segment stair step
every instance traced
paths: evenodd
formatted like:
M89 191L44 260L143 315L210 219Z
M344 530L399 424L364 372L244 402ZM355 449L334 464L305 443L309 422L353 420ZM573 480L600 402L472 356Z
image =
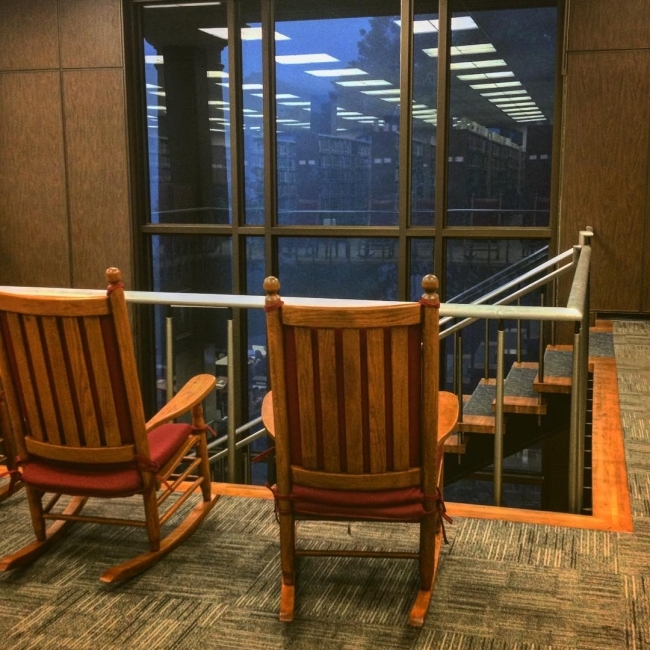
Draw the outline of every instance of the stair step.
M534 390L533 383L538 373L538 364L534 362L519 362L514 363L504 382L504 411L508 413L546 415L547 410L546 404Z
M572 381L573 346L569 345L547 346L544 358L544 381L540 382L539 377L535 377L533 385L536 391L540 393L561 393L570 394ZM614 357L614 352L613 334L610 327L598 326L590 329L589 344L589 357Z
M495 420L492 403L496 394L496 387L494 379L482 379L471 396L464 400L462 421L458 422L457 429L460 432L490 434L495 434Z
M461 433L452 433L445 441L443 447L444 453L465 454L466 452L466 442L463 438Z

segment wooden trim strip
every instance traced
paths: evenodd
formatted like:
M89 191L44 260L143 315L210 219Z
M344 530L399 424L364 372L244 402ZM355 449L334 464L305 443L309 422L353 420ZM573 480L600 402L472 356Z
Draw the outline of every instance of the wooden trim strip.
M26 448L29 453L41 458L61 462L71 462L89 464L109 464L130 462L134 460L135 445L126 445L118 447L108 447L98 448L69 446L63 447L43 442L28 436L25 439Z
M404 326L419 323L420 319L419 304L402 304L379 307L342 308L330 307L298 307L285 304L283 308L283 323L287 325L318 328L332 328L339 329L352 328L359 329L368 328Z

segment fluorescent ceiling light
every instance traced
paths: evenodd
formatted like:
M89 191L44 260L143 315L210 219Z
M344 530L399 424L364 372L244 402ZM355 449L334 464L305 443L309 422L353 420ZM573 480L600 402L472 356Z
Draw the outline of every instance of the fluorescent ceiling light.
M472 81L485 79L498 78L514 77L514 73L511 71L504 71L500 72L490 72L486 73L466 74L457 75L459 80L468 81Z
M310 102L308 101L287 101L285 102L280 102L282 105L287 106L310 106Z
M371 95L399 95L401 91L398 89L383 89L379 90L374 90L360 91L364 94Z
M511 82L500 82L496 83L474 84L470 84L470 87L477 90L499 88L508 87L521 86L521 82L517 81Z
M506 104L500 104L495 106L502 109L505 111L515 108L534 108L532 107L538 108L535 102L520 102L522 103Z
M429 109L427 110L423 110L413 111L412 115L417 116L433 115L437 114L437 113L436 109Z
M492 59L488 60L484 60L461 62L451 63L449 68L453 70L462 69L475 69L507 66L506 62L502 59Z
M146 88L149 89L162 89L162 87L158 85L146 83Z
M337 62L340 60L328 54L324 53L318 53L316 54L306 54L284 55L279 55L275 57L277 63L284 64L301 64L324 63Z
M519 90L499 91L495 91L491 92L481 93L482 96L487 97L493 97L497 96L499 97L503 96L518 95L527 94L528 90L520 89ZM514 100L519 99L515 97Z
M380 97L381 100L388 102L400 102L400 98L398 97Z
M253 109L243 108L242 111L243 113L250 114L256 114L257 112L257 111Z
M213 117L211 118L207 118L210 120L208 121L213 121L225 123L227 120L223 118L219 118Z
M229 76L227 72L215 70L211 70L207 71L207 77L210 78L228 78Z
M310 70L304 71L308 74L319 77L329 77L348 76L365 75L369 73L357 68L344 68L342 69L332 69Z
M539 117L529 118L516 119L515 121L519 123L532 122L546 121L546 118L542 116Z
M292 94L288 94L284 93L285 94L276 94L275 98L277 99L275 100L282 99L298 99L298 96ZM260 93L252 93L251 95L253 96L262 98L264 94Z
M262 118L263 116L263 114L248 114L250 115L246 115L246 119L253 119Z
M158 117L157 116L147 115L147 118L151 120L157 121L158 119Z
M502 97L490 98L489 101L498 105L504 105L509 102L516 102L528 100L532 98L527 95L517 95L519 96L506 97Z
M344 117L343 119L356 121L363 120L369 120L367 119L377 120L378 118L374 116L358 116L354 117Z
M246 27L241 29L241 40L262 40L262 31L261 27ZM228 40L228 29L224 27L222 28L199 28L199 30L224 40ZM290 40L288 36L275 32L275 41Z
M153 110L162 111L166 111L166 107L161 105L147 105L147 110Z
M470 55L490 53L496 52L496 48L490 43L482 43L484 44L463 45L450 47L450 55L453 56ZM430 57L438 57L438 48L426 48L422 51Z
M414 34L428 33L437 32L439 29L439 20L415 20L413 24L413 30ZM451 27L452 31L466 30L471 29L478 29L478 26L470 16L465 16L461 17L452 17L451 22ZM401 20L394 20L395 24L401 27Z
M422 104L413 104L412 108L414 111L416 110L422 109L426 109L430 108L426 105Z
M279 123L298 123L298 120L292 119L276 119L276 122Z
M348 111L344 111L338 112L337 110L337 116L362 116L363 114L359 112Z
M145 58L145 64L150 64L159 65L164 63L164 59L162 55L146 55Z
M366 119L362 120L358 120L360 121L357 123L364 124L374 124L375 122L375 120L371 119L366 120Z
M209 102L208 100L208 105L228 105L228 102L220 100L210 100Z
M166 95L167 94L163 91L158 91L148 90L147 92L150 94L156 95L158 96L165 97Z
M357 80L353 81L338 81L334 83L346 87L351 87L374 86L384 86L391 85L390 82L383 80Z
M263 85L259 83L246 83L241 86L242 90L261 90L263 89ZM229 83L218 83L218 85L225 87L225 88L229 88Z

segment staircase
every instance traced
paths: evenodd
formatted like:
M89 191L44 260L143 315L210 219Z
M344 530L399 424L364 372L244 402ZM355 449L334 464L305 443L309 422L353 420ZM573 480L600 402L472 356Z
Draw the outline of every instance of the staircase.
M543 379L539 378L539 364L535 362L514 362L504 381L504 444L508 455L528 448L535 436L533 432L522 435L520 441L512 439L507 433L514 430L516 435L532 426L508 427L508 418L523 416L537 416L537 427L542 435L547 435L553 431L551 410L557 407L559 398L550 396L571 394L573 350L571 345L550 345L545 349ZM492 447L486 438L495 434L496 379L482 379L472 394L463 396L463 412L455 433L445 443L445 453L458 455L458 466L464 463L463 457L471 448L472 452L466 460L467 470L462 472L460 467L454 467L454 481L490 466L494 461ZM590 328L589 343L590 367L592 357L614 357L612 323L597 321L596 326ZM544 427L544 420L550 417L548 425Z

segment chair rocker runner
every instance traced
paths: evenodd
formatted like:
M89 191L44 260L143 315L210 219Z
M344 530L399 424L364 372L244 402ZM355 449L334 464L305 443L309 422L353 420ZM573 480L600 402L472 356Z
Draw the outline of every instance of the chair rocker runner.
M150 567L192 534L219 498L212 494L202 402L215 387L215 376L201 374L191 379L174 398L149 421L145 420L120 270L111 267L106 273L109 284L107 297L29 296L13 293L0 293L0 425L4 437L10 439L20 465L36 540L19 551L0 559L0 571L26 565L47 550L72 522L79 521L141 527L147 530L150 551L104 572L100 579L105 582L124 580ZM112 498L141 495L144 503L144 519L131 519L85 516L81 512L89 497ZM198 491L201 499L165 538L161 539L161 527ZM178 424L171 421L190 411L193 424ZM163 513L160 507L174 492L178 495ZM65 505L54 509L62 494L71 497ZM53 496L44 502L45 493Z
M296 557L306 555L338 555L411 558L419 560L420 589L410 615L411 625L422 626L429 605L439 556L444 510L440 489L440 481L444 439L453 431L458 415L458 400L453 394L439 391L439 340L437 279L429 274L422 282L425 292L420 302L371 307L285 306L279 295L280 281L272 277L265 279L268 346L272 390L264 398L262 415L265 426L276 439L277 484L273 488L279 521L282 574L280 620L291 621L294 615ZM297 548L295 523L298 519L391 521L420 524L420 539L418 552L313 551Z

